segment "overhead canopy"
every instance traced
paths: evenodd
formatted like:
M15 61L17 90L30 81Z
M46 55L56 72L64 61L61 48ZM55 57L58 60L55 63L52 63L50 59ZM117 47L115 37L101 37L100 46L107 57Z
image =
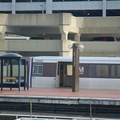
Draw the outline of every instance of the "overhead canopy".
M11 59L9 58L14 59L12 58L21 59L19 58L24 57L19 54L15 53L6 53L2 55L1 54L0 59L6 59L4 58Z

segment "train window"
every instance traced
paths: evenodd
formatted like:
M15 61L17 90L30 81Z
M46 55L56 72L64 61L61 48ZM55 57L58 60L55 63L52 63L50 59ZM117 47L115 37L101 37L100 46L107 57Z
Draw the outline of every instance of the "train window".
M120 77L120 65L112 65L111 68L111 77L116 77L114 78L119 77Z
M67 75L72 76L72 65L67 65Z
M60 64L60 70L63 71L63 64Z
M108 65L96 65L96 77L108 77Z
M33 64L33 76L38 76L43 74L43 64L39 63L35 64Z
M89 69L88 72L89 70L88 75L90 77L96 77L96 65L89 65Z
M101 78L105 77L108 77L108 65L89 65L89 72L88 73L89 77L103 77Z

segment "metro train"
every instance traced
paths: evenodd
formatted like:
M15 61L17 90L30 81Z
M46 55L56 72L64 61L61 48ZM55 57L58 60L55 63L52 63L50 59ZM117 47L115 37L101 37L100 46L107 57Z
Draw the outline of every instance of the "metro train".
M48 56L42 56L38 57L31 57L29 60L29 74L30 86L34 88L58 88L62 87L67 88L72 88L72 57ZM92 89L111 90L120 90L120 57L80 57L79 60L79 83L80 89Z

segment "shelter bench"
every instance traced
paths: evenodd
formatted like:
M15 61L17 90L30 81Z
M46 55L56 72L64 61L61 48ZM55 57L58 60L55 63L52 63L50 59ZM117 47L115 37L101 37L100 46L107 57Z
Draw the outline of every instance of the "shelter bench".
M18 85L16 77L3 77L3 85L0 84L0 86L12 89L13 88L18 88Z
M15 84L17 80L16 77L3 77L3 81L5 78L6 82L3 83L10 84Z

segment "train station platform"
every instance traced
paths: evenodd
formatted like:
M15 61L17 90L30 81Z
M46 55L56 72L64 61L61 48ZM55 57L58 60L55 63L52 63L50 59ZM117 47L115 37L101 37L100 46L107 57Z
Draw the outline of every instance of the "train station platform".
M30 99L33 103L42 103L59 104L84 104L101 105L120 105L120 90L96 90L80 89L79 92L72 92L72 89L66 88L29 88L31 89L24 91L21 87L21 91L19 91L15 88L14 88L11 90L7 88L4 88L3 91L0 91L0 102L4 101L5 102L20 102L24 101L25 102L29 102Z

